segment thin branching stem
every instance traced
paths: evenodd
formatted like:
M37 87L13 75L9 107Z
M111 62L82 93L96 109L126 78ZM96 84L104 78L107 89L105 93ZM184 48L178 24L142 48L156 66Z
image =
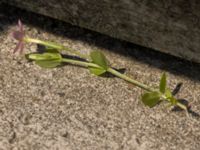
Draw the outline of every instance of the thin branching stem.
M108 72L124 80L133 84L134 85L139 87L144 90L148 92L151 92L158 91L148 86L133 79L115 70L111 68L108 68L107 71ZM85 67L89 67L102 68L98 65L90 62L87 62L76 60L64 58L62 58L62 62L73 64ZM187 110L186 106L182 104L179 102L178 101L176 105L182 109ZM164 96L161 92L162 96L161 97L166 100L168 101L168 100L165 95Z
M90 62L86 62L72 59L64 58L63 57L61 61L67 63L78 65L84 67L89 67L102 68L96 64Z
M155 91L155 90L142 83L139 82L123 74L111 68L110 69L109 67L107 71L116 76L122 79L135 85L149 92L151 92Z
M122 79L135 85L149 92L155 91L155 90L151 88L146 85L139 82L123 74L122 74L119 72L111 68L108 68L107 71L108 72ZM85 67L89 67L102 68L98 65L90 62L85 62L77 60L70 59L64 58L62 58L62 62L63 62L79 65Z

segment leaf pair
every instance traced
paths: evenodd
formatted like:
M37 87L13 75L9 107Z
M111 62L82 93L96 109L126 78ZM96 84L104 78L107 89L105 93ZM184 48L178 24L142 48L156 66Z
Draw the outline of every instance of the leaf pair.
M107 70L109 66L108 67L108 62L106 58L103 53L100 53L102 52L95 50L97 51L92 51L90 54L90 55L92 62L93 63L99 66L97 67L89 67L89 69L91 73L96 75L99 76L105 73Z
M31 53L33 54L28 54L27 57L28 59L36 61L34 62L41 67L46 68L53 68L58 66L61 65L62 59L62 55L61 57L60 53L54 52L50 53L52 52L44 52L46 53L39 54Z
M146 105L150 107L153 107L160 102L162 95L163 94L165 94L166 90L166 75L164 72L161 78L159 87L159 91L148 92L148 93L143 94L142 98L142 102Z
M168 101L169 102L171 106L173 106L177 105L178 101L176 98L174 98L169 88L167 88L167 80L166 75L167 74L163 73L161 78L160 80L159 89L160 90L146 93L142 96L142 102L146 105L150 107L154 107L157 104L162 100L163 100L163 99Z

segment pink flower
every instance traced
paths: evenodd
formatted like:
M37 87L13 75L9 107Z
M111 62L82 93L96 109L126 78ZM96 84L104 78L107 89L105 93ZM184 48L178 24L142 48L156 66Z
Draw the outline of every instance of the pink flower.
M16 53L18 50L21 54L23 52L24 46L24 40L25 34L22 22L20 21L22 20L18 20L18 30L15 31L11 33L13 38L19 41L16 46L13 52L14 53Z

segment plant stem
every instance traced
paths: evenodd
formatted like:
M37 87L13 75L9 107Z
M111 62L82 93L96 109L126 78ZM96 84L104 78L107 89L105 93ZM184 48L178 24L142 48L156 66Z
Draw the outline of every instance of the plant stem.
M89 67L102 68L96 64L88 62L87 62L76 60L64 58L63 57L61 61L67 63L69 63L81 66L85 67Z
M135 85L149 92L151 92L155 91L155 90L151 88L146 85L139 82L123 74L122 74L119 72L111 68L107 68L109 69L107 71L116 76L122 79Z
M62 45L56 43L44 41L38 39L34 39L26 37L25 39L24 37L24 41L30 43L34 43L50 47L55 49L59 51L64 50L72 53L73 54L77 55L78 56L87 60L90 60L90 57L87 55L85 55L79 52L72 49L66 47Z
M150 92L155 91L155 90L151 88L146 85L139 82L123 74L122 74L119 72L111 68L109 68L108 67L107 72L109 72L114 75L120 78L125 80L126 81L131 83L145 90ZM88 62L78 61L80 60L74 60L70 59L62 58L62 62L65 62L79 65L85 67L89 67L102 68L96 64Z
M108 72L120 78L137 86L149 92L152 92L157 90L151 88L148 86L133 79L115 70L111 68L108 68L107 71ZM98 65L90 62L87 62L76 60L64 58L62 58L62 62L64 62L77 65L85 67L89 67L102 68ZM182 104L179 102L178 101L176 105L182 109L185 110L187 110L186 106ZM168 100L165 95L162 95L163 99Z
M186 106L183 104L179 102L178 101L176 105L182 109L184 110L188 110Z
M177 101L176 106L177 106L182 109L185 110L187 110L187 107L183 104ZM170 104L170 100L166 97L167 96L161 93L162 94L161 98L169 102Z

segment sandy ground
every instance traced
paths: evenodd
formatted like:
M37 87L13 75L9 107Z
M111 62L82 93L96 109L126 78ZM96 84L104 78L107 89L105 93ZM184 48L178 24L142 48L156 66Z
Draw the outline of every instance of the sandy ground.
M4 5L0 5L0 115L0 150L69 150L101 150L105 149L150 150L158 149L163 150L196 150L200 149L200 93L200 65L186 61L142 47L122 41L118 40L90 31L83 29L49 18ZM152 109L145 107L140 101L142 90L127 83L120 79L113 77L97 77L89 73L86 69L75 66L69 65L53 69L43 69L28 61L21 55L13 55L12 52L16 42L9 37L9 33L15 29L18 17L24 22L27 35L37 38L60 42L69 47L80 51L86 53L94 49L99 49L104 52L114 67L121 68L126 68L126 74L142 82L153 86L157 86L161 73L165 71L169 77L169 85L171 89L175 88L177 84L182 83L182 87L177 95L178 98L187 100L192 105L192 110L189 117L186 116L185 112L168 109L162 104ZM36 45L26 45L26 51L36 51Z

